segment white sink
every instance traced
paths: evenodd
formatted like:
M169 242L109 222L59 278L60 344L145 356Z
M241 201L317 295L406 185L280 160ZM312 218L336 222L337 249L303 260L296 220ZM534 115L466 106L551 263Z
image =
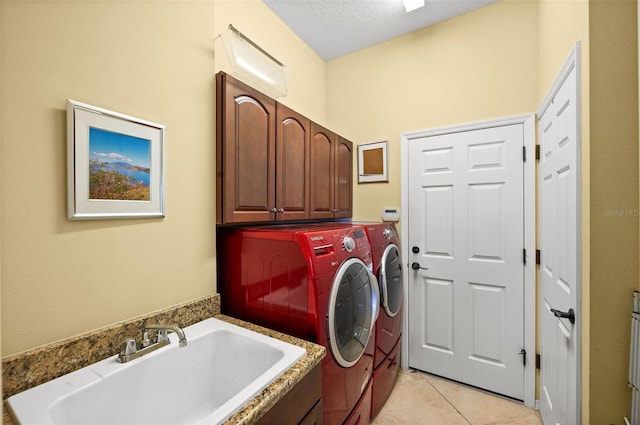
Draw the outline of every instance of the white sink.
M187 347L179 347L177 335L170 334L171 344L127 363L119 364L114 356L10 397L7 403L14 420L21 424L219 424L223 422L283 373L305 353L304 349L211 317L184 329L188 342Z

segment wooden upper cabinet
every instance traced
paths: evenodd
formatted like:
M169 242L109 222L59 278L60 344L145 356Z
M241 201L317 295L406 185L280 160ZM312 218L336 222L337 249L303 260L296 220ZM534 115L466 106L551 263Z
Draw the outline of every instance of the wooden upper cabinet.
M351 217L352 213L353 165L353 143L337 135L335 154L335 162L336 166L335 173L335 217L340 218Z
M276 198L277 220L304 220L309 219L310 161L310 123L309 119L277 102L276 109Z
M330 219L334 218L334 209L335 195L334 176L335 154L334 150L335 136L332 132L317 124L312 122L311 127L311 204L310 219Z
M276 114L275 101L262 93L224 73L218 73L216 77L217 101L217 222L222 223L264 221L275 220L275 144Z
M312 122L311 127L311 208L310 219L319 219L347 218L352 216L352 170L353 147L352 143L321 126Z
M220 71L216 76L216 155L217 223L239 223L343 218L352 216L352 143L238 80Z

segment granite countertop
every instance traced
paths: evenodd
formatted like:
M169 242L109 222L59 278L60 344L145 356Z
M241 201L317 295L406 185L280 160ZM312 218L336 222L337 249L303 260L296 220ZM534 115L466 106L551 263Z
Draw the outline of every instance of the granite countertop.
M272 330L224 315L218 314L213 317L251 330L304 348L307 353L278 378L225 422L225 425L253 425L292 388L306 376L314 367L320 363L325 354L325 347L306 341ZM3 408L3 425L14 425L7 411Z

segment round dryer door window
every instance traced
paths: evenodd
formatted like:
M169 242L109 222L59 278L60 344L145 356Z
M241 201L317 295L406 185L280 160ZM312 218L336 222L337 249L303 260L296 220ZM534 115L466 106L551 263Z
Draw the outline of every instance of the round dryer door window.
M386 247L381 260L381 267L379 276L380 290L382 294L383 302L383 307L386 314L390 317L395 317L400 310L403 299L402 276L402 270L400 254L398 247L394 244L391 244Z
M343 367L349 367L355 364L363 354L373 330L378 313L379 297L376 279L362 261L356 258L351 258L343 263L336 274L332 287L328 313L328 337L332 354L339 365Z

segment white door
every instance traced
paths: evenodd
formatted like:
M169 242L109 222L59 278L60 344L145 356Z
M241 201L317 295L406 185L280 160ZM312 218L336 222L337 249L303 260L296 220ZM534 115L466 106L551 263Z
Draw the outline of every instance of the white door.
M519 399L524 400L524 303L524 160L523 156L524 136L523 124L514 124L424 137L411 140L408 146L408 276L409 366L418 369Z
M540 277L541 298L540 307L541 384L540 403L543 419L546 424L573 425L580 423L579 407L579 385L577 372L579 360L579 313L578 296L580 279L578 258L580 234L579 205L579 189L580 175L578 157L579 152L577 92L578 76L575 49L538 113L539 119L538 125L541 150L539 181L539 194L540 244L541 254Z

